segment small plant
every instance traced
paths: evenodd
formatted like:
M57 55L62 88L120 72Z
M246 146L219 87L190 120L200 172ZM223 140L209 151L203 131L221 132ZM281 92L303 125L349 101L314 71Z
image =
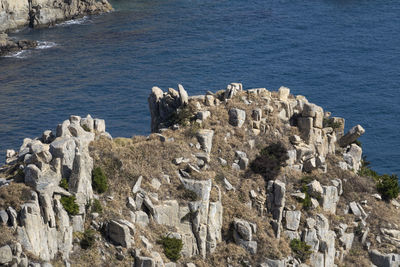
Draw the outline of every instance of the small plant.
M194 112L190 106L185 106L185 107L177 109L167 120L166 122L166 126L169 127L174 125L177 124L184 126L188 125L194 118Z
M92 214L94 212L101 214L103 210L102 206L99 200L98 199L94 199L92 203L91 204L91 210Z
M91 132L90 128L85 124L81 126L86 132Z
M276 178L280 171L280 168L285 166L288 158L287 150L282 143L274 143L262 149L259 154L255 160L251 162L250 167L253 172L263 175L266 180L272 180Z
M99 193L104 193L108 188L108 180L106 176L100 167L95 167L92 174L92 183L93 189Z
M308 210L312 207L312 203L310 195L306 192L305 193L305 197L303 201L302 199L303 208L304 210Z
M371 169L370 165L371 163L367 160L366 156L363 156L363 158L361 162L361 168L359 169L358 174L360 176L365 176L373 178L376 181L378 181L380 176L378 173Z
M312 246L307 245L306 242L304 242L298 239L294 239L290 241L290 246L292 250L296 255L302 262L306 261L309 257L311 255L312 251L310 251L311 247Z
M90 229L88 229L84 231L83 236L80 242L80 246L84 249L88 249L92 247L94 245L95 241L95 231Z
M358 139L354 141L353 144L355 144L360 147L362 147L362 145L361 141L359 141Z
M334 118L324 118L323 121L323 128L325 128L330 127L334 129L334 130L342 127L342 124L339 122L335 122Z
M77 215L79 212L79 207L77 203L76 204L76 200L75 196L69 196L71 197L66 196L62 196L60 201L66 211L71 215Z
M381 176L380 177L376 186L377 186L377 190L381 195L384 200L390 200L395 198L399 195L399 191L398 176L393 174L391 175L385 174Z
M159 242L163 247L165 256L172 261L176 262L181 256L181 253L180 255L183 245L182 240L180 239L167 237L163 237Z
M62 178L59 184L59 186L66 190L68 190L69 186L68 182L66 178Z

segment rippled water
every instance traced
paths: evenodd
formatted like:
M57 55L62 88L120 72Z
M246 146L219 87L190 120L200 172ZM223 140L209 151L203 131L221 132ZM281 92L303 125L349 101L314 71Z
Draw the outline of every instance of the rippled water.
M149 133L150 118L147 106L147 96L152 86L157 85L165 89L181 82L191 95L224 88L230 82L242 82L246 88L261 87L276 89L283 85L290 87L293 93L305 95L309 100L347 119L347 128L360 122L368 131L361 139L365 153L379 172L400 173L400 129L398 111L400 104L400 36L398 32L400 25L400 2L392 0L381 1L363 0L312 0L308 1L280 0L264 1L216 0L188 1L157 0L153 1L115 0L113 4L116 10L112 13L67 22L49 29L23 30L14 35L18 38L29 38L41 41L41 49L30 50L13 57L0 58L0 156L8 148L18 148L24 137L36 137L45 129L52 129L71 114L84 115L88 113L106 120L108 131L114 136L129 136Z

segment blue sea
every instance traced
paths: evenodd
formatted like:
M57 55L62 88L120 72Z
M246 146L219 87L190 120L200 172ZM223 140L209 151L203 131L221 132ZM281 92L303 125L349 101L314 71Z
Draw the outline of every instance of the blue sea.
M361 139L364 150L374 169L382 173L400 173L400 121L398 112L400 108L400 2L393 0L378 1L366 0L310 0L306 1L284 0L153 0L113 0L115 11L104 15L87 17L70 21L45 29L24 29L11 35L16 38L26 38L40 41L40 47L0 59L0 157L3 162L6 148L18 149L24 137L38 137L45 129L53 129L71 114L84 116L89 113L93 116L105 119L108 131L115 137L148 134L150 130L150 117L147 104L147 97L153 85L166 89L182 83L191 95L222 89L230 82L242 82L245 88L262 87L275 91L282 85L290 88L294 94L304 95L310 100L346 120L346 129L360 123L367 131Z

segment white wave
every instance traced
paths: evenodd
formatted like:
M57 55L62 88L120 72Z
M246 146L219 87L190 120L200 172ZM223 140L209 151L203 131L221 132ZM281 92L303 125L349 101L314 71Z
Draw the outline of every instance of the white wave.
M8 54L3 57L10 58L17 58L22 59L27 57L29 53L29 50L20 50L22 51L18 51L10 54Z
M51 48L57 45L55 42L54 42L38 41L38 45L37 45L36 49L46 49Z
M81 18L70 20L65 21L56 25L57 26L65 27L71 25L77 25L82 24L86 22L90 22L89 18L86 16Z

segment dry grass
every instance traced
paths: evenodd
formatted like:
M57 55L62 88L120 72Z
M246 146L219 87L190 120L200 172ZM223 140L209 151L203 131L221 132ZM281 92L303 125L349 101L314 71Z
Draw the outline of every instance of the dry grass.
M29 200L30 200L31 194L31 188L22 183L17 183L13 182L7 186L4 186L0 188L0 210L2 209L6 209L10 206L19 211L21 205Z

